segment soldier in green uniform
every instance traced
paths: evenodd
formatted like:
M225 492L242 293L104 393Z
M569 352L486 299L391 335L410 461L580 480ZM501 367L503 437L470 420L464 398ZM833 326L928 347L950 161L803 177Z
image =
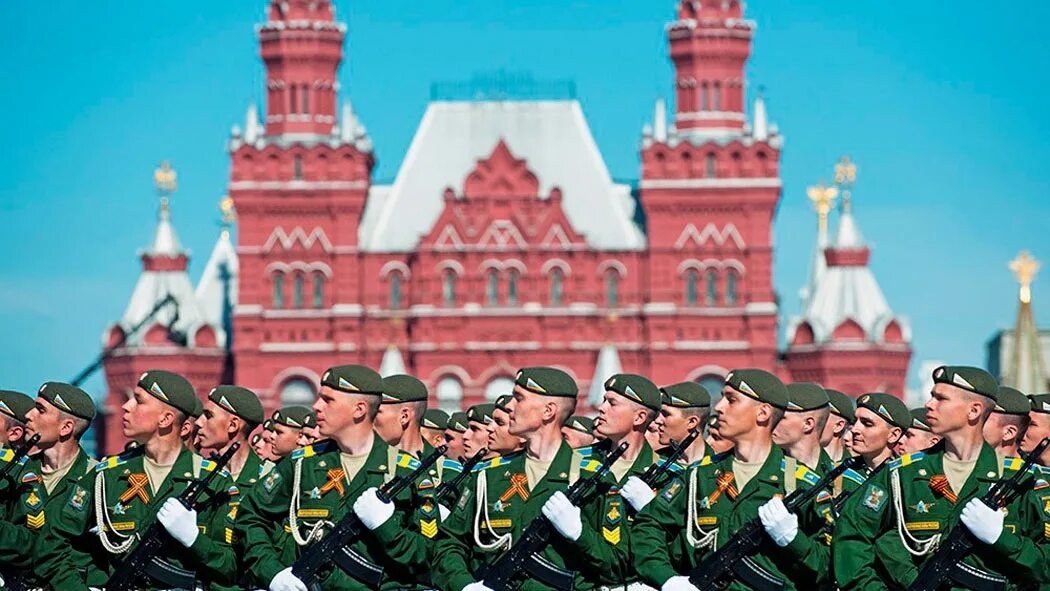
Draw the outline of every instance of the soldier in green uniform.
M468 429L468 420L465 412L461 411L455 411L449 416L448 425L445 431L445 439L447 443L448 449L446 453L446 457L456 460L465 460L465 453L464 438L465 434Z
M345 365L329 368L322 376L320 394L314 405L319 433L326 439L294 452L288 461L280 461L241 502L233 528L244 549L244 562L257 584L273 591L306 591L306 587L291 571L291 565L299 553L316 542L349 511L364 490L379 486L396 475L399 462L409 468L418 461L384 442L373 430L383 393L383 380L374 370L360 365ZM383 588L394 588L413 585L413 574L401 565L391 562L373 540L363 537L343 550L352 554L360 566L370 572L383 572ZM405 528L414 503L412 490L406 490L391 507L383 503L366 514L358 513L367 527ZM336 566L321 582L322 590L367 589L367 585ZM274 534L274 526L286 518L285 527L296 544L290 551Z
M814 471L820 473L833 468L834 464L831 458L824 450L820 443L820 439L830 415L829 397L822 387L814 383L792 383L786 385L788 396L788 406L785 410L784 417L777 425L772 434L773 442L783 449L784 453Z
M446 437L445 432L448 426L449 415L444 411L440 409L430 409L428 408L424 414L420 427L421 436L433 447L437 447L446 444Z
M0 450L17 448L26 439L26 413L35 406L33 399L20 392L8 390L0 390L0 428L2 432L0 436Z
M1050 437L1050 394L1035 394L1030 396L1031 408L1029 415L1030 422L1021 443L1021 451L1029 453L1037 446L1042 439ZM1040 460L1041 466L1050 466L1050 462ZM1045 454L1050 458L1050 453Z
M926 406L928 425L943 438L934 448L901 456L860 488L846 504L835 526L833 559L835 579L842 590L906 587L914 580L922 564L936 548L942 537L961 520L978 539L1009 538L1008 543L980 545L963 561L971 568L1005 576L1015 582L1032 579L1032 565L1020 564L1017 540L1043 534L1028 525L1032 517L1019 502L1010 507L1006 521L1012 536L999 535L994 532L996 525L1002 534L1003 513L989 508L978 500L1002 476L1005 467L982 437L983 425L995 405L999 387L992 376L979 368L943 365L933 372L934 386ZM884 573L877 565L879 559L895 566Z
M708 419L707 424L705 440L705 445L708 451L707 455L720 455L732 449L733 443L720 435L717 430L718 422L718 412L713 410Z
M594 444L596 440L593 434L594 426L594 420L588 417L574 415L568 419L561 429L563 437L570 446L575 449L589 446Z
M525 453L514 455L506 461L499 456L479 465L471 486L463 491L457 504L439 532L434 561L434 581L439 588L454 591L486 591L485 581L477 581L474 574L479 568L492 562L514 544L531 521L542 517L540 508L554 492L567 489L571 476L578 474L579 462L573 463L574 452L562 438L560 430L575 408L578 387L566 373L553 368L535 367L521 369L516 375L512 401L509 405L511 418L510 434L525 439ZM540 555L557 568L579 568L571 562L577 554L559 544L550 544ZM534 580L526 580L521 587L525 591L548 588Z
M927 420L926 408L917 408L909 411L912 418L912 422L895 448L895 453L899 456L924 450L934 446L940 441L941 437L933 432Z
M211 515L211 519L198 529L198 511L184 507L176 498L168 498L158 513L157 519L175 540L189 550L198 565L198 574L212 590L239 589L244 578L233 528L233 523L242 497L252 489L272 465L258 457L247 444L249 435L263 420L263 409L255 393L239 386L221 385L211 390L196 425L197 439L202 447L224 453L235 443L241 445L225 467L230 476L227 488L209 500L204 512Z
M72 485L90 471L96 462L81 448L80 441L96 413L94 403L86 392L72 385L56 382L47 382L40 387L34 406L25 414L27 436L39 435L40 439L29 456L23 458L21 466L11 473L10 478L15 487L8 496L6 507L6 520L0 522L0 565L4 565L3 576L7 583L18 588L44 587L45 583L32 574L34 558L32 550L38 534L51 516L60 511L67 494Z
M681 382L661 388L661 409L655 421L659 435L658 444L662 447L656 451L661 457L669 453L672 442L682 442L692 430L704 427L708 421L710 412L710 394L703 386L695 382ZM651 490L660 490L673 478L682 475L688 467L700 462L707 454L707 447L703 437L698 437L681 455L675 465L670 467L662 479L649 488L651 494L643 496L633 495L629 492L624 495L633 498L632 505L636 511L640 511L654 495ZM633 489L639 492L645 492L642 488L645 484L638 478L630 478L624 486L625 490ZM644 501L635 506L634 501Z
M479 450L486 446L488 438L488 426L492 421L492 413L495 405L489 402L470 406L466 412L467 422L467 428L463 435L463 449L464 459L472 456ZM485 456L487 460L497 455L491 449L489 454Z
M774 375L759 369L738 369L727 375L721 398L714 409L718 414L717 433L734 446L731 451L706 458L688 471L683 480L672 480L635 518L631 534L634 562L643 581L666 591L688 591L695 588L685 575L704 555L725 544L743 524L759 515L759 511L775 497L815 483L819 477L803 465L785 458L783 451L772 443L772 433L788 405L787 388ZM814 583L811 574L800 570L793 557L780 546L793 544L803 537L817 535L821 525L815 509L804 506L799 515L779 515L770 539L763 543L752 558L753 563L770 575L784 580L786 590L796 589L799 583ZM744 589L747 585L733 580L729 589Z
M1030 399L1022 392L1014 388L1006 386L1000 386L997 394L996 405L985 423L982 434L985 440L995 451L999 458L1018 457L1020 444L1030 421L1029 416L1032 407Z
M487 446L490 451L506 458L520 452L524 449L524 440L520 437L510 434L510 417L509 404L512 400L512 395L501 395L494 403L492 421L489 425L489 432L487 442Z
M300 443L300 439L303 429L312 427L316 425L316 416L311 408L299 405L290 405L276 410L268 420L271 424L273 434L271 438L269 456L277 461L290 456L296 449L303 447Z
M202 448L197 438L198 431L197 420L203 413L203 402L195 396L193 409L185 419L180 429L180 436L185 447L196 453L201 453Z
M103 586L116 565L136 543L136 534L144 531L153 521L166 499L179 494L192 482L214 467L214 463L202 459L185 448L180 438L181 425L194 407L195 391L185 378L167 371L151 370L141 376L130 399L124 404L123 432L125 436L141 444L126 454L103 459L95 466L93 474L84 477L65 494L62 508L49 515L37 541L35 571L56 589L77 590ZM164 574L150 574L155 580L142 582L144 588L193 588L196 578L193 571L197 566L191 555L182 547L169 546L159 558L165 564ZM211 495L222 488L224 479L216 479ZM210 515L200 514L198 526L208 523Z
M825 392L828 397L831 410L830 415L821 434L820 442L826 453L836 465L849 455L845 440L849 437L850 427L855 423L855 403L853 398L840 391L825 388Z

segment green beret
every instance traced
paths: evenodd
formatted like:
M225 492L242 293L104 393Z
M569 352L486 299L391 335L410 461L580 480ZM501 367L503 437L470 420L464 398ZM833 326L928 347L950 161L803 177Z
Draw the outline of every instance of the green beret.
M996 400L999 387L994 377L986 371L980 368L965 366L941 366L933 371L933 378L935 383L946 384Z
M927 420L927 412L924 406L923 408L910 409L910 413L912 420L911 427L923 431L932 432L932 429Z
M594 420L590 418L582 416L571 416L566 422L564 426L587 434L593 434Z
M1030 399L1020 391L1014 388L1006 386L1000 386L997 393L996 404L993 412L997 412L1003 414L1027 416L1032 409L1032 403Z
M35 406L35 401L31 398L23 393L9 390L0 390L0 412L23 423L25 422L27 412Z
M851 424L856 421L855 412L855 403L853 398L846 394L840 391L831 389L825 389L833 413L845 419Z
M643 376L635 374L615 374L604 383L605 390L617 393L652 410L659 411L662 403L660 390L649 380Z
M409 375L397 374L382 379L382 403L397 403L426 401L428 397L426 386L418 379Z
M279 424L298 429L309 427L316 425L316 416L314 412L310 407L299 405L290 405L277 410L273 413L270 422L274 424Z
M548 396L576 398L578 391L578 387L574 380L565 372L554 368L546 367L527 367L519 370L515 378L515 384L530 392Z
M663 387L660 390L663 395L662 400L662 404L673 407L680 408L703 408L710 407L711 400L709 392L703 386L698 383L689 381L678 383Z
M383 395L383 379L379 374L370 368L360 365L342 365L329 368L322 376L321 385L330 387L341 392L358 394Z
M725 383L743 394L758 401L768 403L778 408L787 409L788 405L788 394L787 389L780 379L763 369L734 369L725 377Z
M444 430L448 428L449 420L449 415L444 411L440 409L428 409L424 414L421 424L422 427L436 429Z
M466 413L462 411L455 411L449 416L448 423L448 429L462 433L466 431L468 426L468 419Z
M200 402L194 389L188 380L179 374L163 370L149 370L141 375L137 385L156 398L179 410L188 416L199 416L194 414L195 409Z
M494 408L509 413L509 404L513 398L510 394L506 394L498 397L494 402Z
M816 383L792 383L786 385L788 393L788 406L786 410L803 412L821 409L827 407L829 403L829 397L823 388Z
M1041 394L1035 394L1030 396L1032 411L1037 413L1050 414L1050 393L1043 393Z
M190 417L195 419L200 417L203 413L203 402L199 398L195 397L193 403L194 404L192 412L190 413Z
M264 412L256 394L250 390L239 386L231 385L221 385L212 389L208 396L209 400L215 403L227 411L255 425L264 422Z
M76 386L59 382L46 382L39 388L38 395L60 410L76 417L90 421L95 417L96 409L92 400L86 392Z
M883 393L869 393L861 396L857 402L857 408L865 408L875 413L892 425L905 429L911 427L913 422L912 416L906 405L899 399L889 394Z
M274 431L275 429L275 421L272 419L267 419L263 424L263 429L267 431Z
M492 413L494 409L494 404L490 403L482 403L470 407L466 413L468 421L486 424L490 423L492 420Z

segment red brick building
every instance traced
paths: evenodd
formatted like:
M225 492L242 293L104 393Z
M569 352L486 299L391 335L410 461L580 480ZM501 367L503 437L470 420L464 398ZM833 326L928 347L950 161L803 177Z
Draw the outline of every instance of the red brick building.
M534 364L556 365L575 377L589 402L600 396L603 378L620 370L645 373L661 384L684 380L718 381L731 367L754 366L775 370L787 379L819 379L857 393L880 388L902 395L909 354L906 325L882 307L869 314L823 300L792 323L786 357L778 348L778 304L772 281L772 225L782 187L778 168L782 139L758 96L748 117L745 76L755 24L744 17L740 2L681 2L667 32L675 76L674 112L668 117L662 99L642 136L638 186L613 182L576 99L435 101L429 105L392 185L374 184L372 141L347 101L340 109L337 77L346 33L327 0L275 0L258 32L266 72L264 117L250 106L245 125L231 132L229 193L238 216L236 249L224 229L195 292L186 276L186 259L165 208L155 244L143 257L143 275L123 319L111 329L111 343L128 338L106 365L109 412L115 413L141 370L160 365L185 372L203 392L228 377L258 392L268 408L312 400L322 369L337 363L365 363L387 373L406 371L426 381L440 407L459 408L507 392L516 367ZM868 278L866 248L849 244L827 251L829 268L849 268L845 282L865 293L878 284L853 281L856 271ZM152 328L125 335L168 292L178 301L158 315ZM112 429L102 448L112 450L122 438Z

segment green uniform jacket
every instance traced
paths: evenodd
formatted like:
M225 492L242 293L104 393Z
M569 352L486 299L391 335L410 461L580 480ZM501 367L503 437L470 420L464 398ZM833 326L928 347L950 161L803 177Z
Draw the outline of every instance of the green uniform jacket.
M788 473L783 452L774 444L769 455L759 471L734 498L729 488L719 487L718 482L732 472L734 458L732 450L716 456L708 456L689 472L683 480L672 481L635 518L631 533L632 551L636 568L643 582L660 588L672 576L686 574L710 551L725 544L744 524L757 517L759 508L775 495L784 495L789 488L812 486L820 477L804 466L798 465L794 473ZM779 548L766 537L753 556L755 563L771 573L784 579L786 591L797 589L795 583L814 584L814 569L811 564L801 564L787 548ZM818 535L821 524L820 509L812 502L799 512L799 533L791 545L806 541L810 551L819 557L821 544L812 544L812 537ZM690 480L696 478L695 506L689 508ZM729 589L746 589L745 584L734 581ZM691 512L694 524L687 523Z
M210 582L208 588L214 591L242 589L241 581L245 578L242 562L238 559L241 554L234 531L233 526L241 500L272 467L270 463L264 461L250 449L241 473L235 481L231 477L227 483L227 487L212 498L203 509L211 518L201 526L201 532L189 550L200 566L198 573Z
M303 550L297 543L292 547L278 541L283 538L273 530L282 519L291 536L296 528L304 541L316 527L318 539L351 510L353 503L365 489L379 486L396 475L400 464L408 471L416 460L388 445L375 435L373 444L364 464L350 482L343 476L339 448L332 440L326 440L295 451L288 460L278 462L273 470L241 500L234 525L234 534L243 542L245 571L250 572L257 586L266 588L275 575L290 566ZM383 589L410 586L414 583L406 570L390 560L376 536L366 534L349 546L361 557L384 570ZM320 581L324 590L361 590L369 587L345 573L333 563L331 572ZM393 501L397 508L393 517L377 529L406 527L412 506L412 489L407 489Z
M945 534L957 524L961 510L970 499L984 495L999 478L1002 468L1017 467L1010 459L1002 463L989 445L983 444L974 468L954 502L939 487L938 482L944 478L943 463L944 441L925 451L905 455L895 460L853 495L845 505L834 530L833 553L834 574L839 587L846 591L857 589L880 590L897 586L908 587L929 555L913 556L904 545L906 540L913 552L920 550L918 545L939 534ZM1043 536L1042 528L1035 525L1039 519L1023 501L1009 507L1005 521L1005 534L992 546L979 544L965 562L980 569L1013 577L1020 581L1034 579L1033 564L1021 564L1021 537L1034 542ZM896 494L894 480L899 484L900 496Z
M12 473L12 481L15 487L10 496L6 509L7 520L0 522L0 564L5 565L4 577L10 583L11 572L6 568L26 570L32 568L35 560L33 549L38 535L48 520L48 516L60 511L70 488L94 467L95 463L81 447L68 472L55 486L49 494L41 478L41 462L39 457L25 458L20 467ZM36 578L29 575L36 586L43 586ZM87 563L76 565L82 567Z
M214 463L203 459L185 448L181 449L168 475L154 494L145 476L143 446L121 455L103 459L94 467L94 473L85 476L65 494L61 509L50 515L37 541L36 572L42 578L49 581L53 588L68 591L103 586L124 554L113 554L104 547L100 536L105 535L111 543L118 544L135 534L144 532L155 520L155 514L168 498L179 495L192 482L215 467ZM176 543L168 546L170 553L160 557L173 565L193 570L197 566L189 552ZM205 502L224 487L222 476L213 480L210 488L201 495L199 502ZM206 512L198 511L198 526L208 523L210 517ZM158 583L142 581L144 590ZM96 513L96 505L105 511L100 515ZM87 569L83 576L78 570L78 566ZM100 532L97 528L100 520L104 524Z
M564 491L568 489L574 451L563 441L543 478L529 491L526 480L524 451L505 457L498 457L479 464L468 488L462 491L459 501L439 530L435 552L433 581L441 590L458 591L476 579L474 573L481 567L494 561L516 542L534 519L545 519L541 512L542 506L555 491ZM555 532L550 543L542 553L542 557L559 567L577 571L575 588L587 588L579 572L579 552ZM521 591L531 591L550 588L529 578L521 586ZM497 536L507 541L502 545L497 545Z

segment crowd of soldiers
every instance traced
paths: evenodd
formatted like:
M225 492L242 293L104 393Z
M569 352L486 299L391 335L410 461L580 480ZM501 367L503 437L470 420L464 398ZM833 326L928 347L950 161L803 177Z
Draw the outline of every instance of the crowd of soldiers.
M382 376L366 366L342 365L324 371L315 405L282 407L267 418L255 392L233 385L216 386L202 402L186 378L163 369L144 372L122 411L127 450L95 462L79 443L96 413L91 397L75 386L51 381L41 386L36 397L0 390L0 424L4 439L0 459L0 575L5 589L115 590L114 576L135 572L134 588L299 591L330 589L493 591L513 589L696 591L700 589L913 589L931 579L937 589L1050 589L1050 452L1042 441L1050 436L1050 394L1026 394L1000 385L978 367L946 366L934 370L929 402L911 411L896 397L881 392L852 396L811 383L789 383L759 368L730 371L717 398L694 381L658 387L642 375L620 374L609 378L595 419L575 415L579 388L567 373L551 367L522 368L505 396L451 415L427 407L427 387L411 375ZM928 579L931 568L958 539L969 545L953 556L949 577ZM1015 482L1014 495L998 507L988 492ZM131 564L147 539L159 540L145 564ZM302 565L324 547L321 570ZM527 543L523 561L505 559ZM341 531L340 546L323 545Z

